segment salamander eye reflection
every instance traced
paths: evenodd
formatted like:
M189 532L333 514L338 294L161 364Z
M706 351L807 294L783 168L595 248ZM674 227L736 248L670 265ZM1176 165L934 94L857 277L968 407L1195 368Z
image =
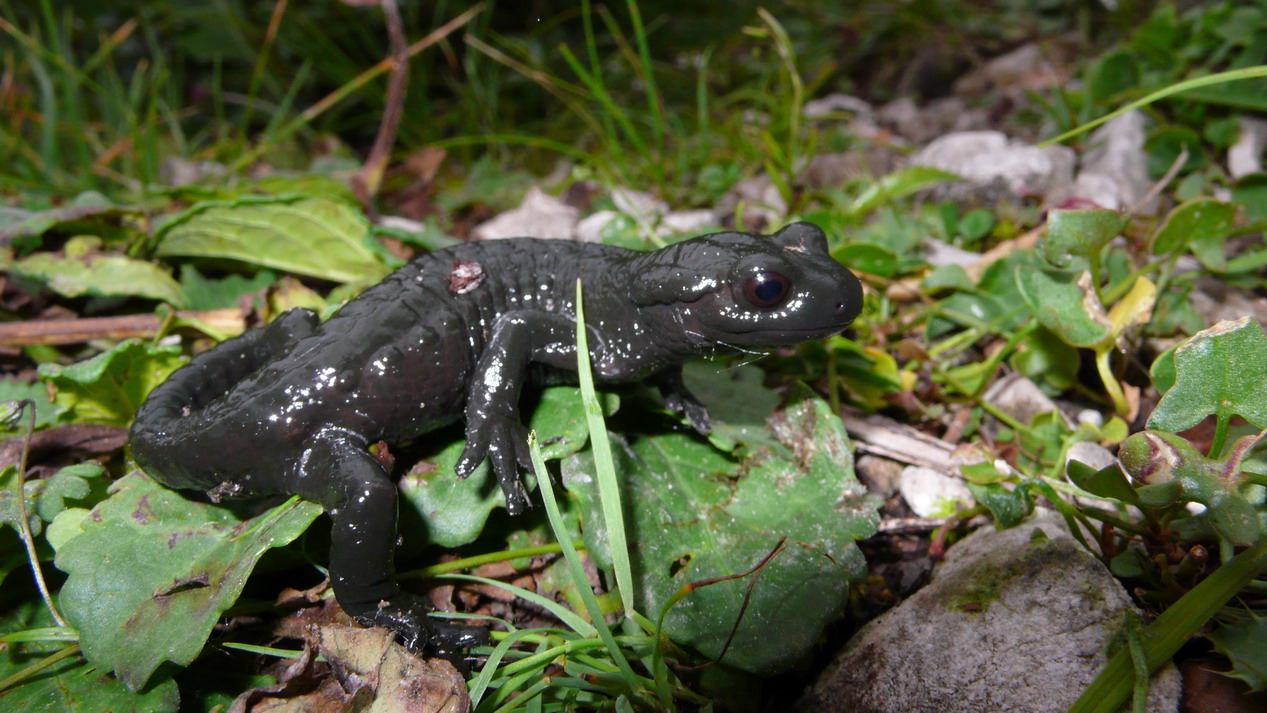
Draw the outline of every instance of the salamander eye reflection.
M776 272L766 270L756 273L744 280L742 284L742 294L746 300L757 307L768 308L776 306L784 300L791 290L791 282L784 276Z

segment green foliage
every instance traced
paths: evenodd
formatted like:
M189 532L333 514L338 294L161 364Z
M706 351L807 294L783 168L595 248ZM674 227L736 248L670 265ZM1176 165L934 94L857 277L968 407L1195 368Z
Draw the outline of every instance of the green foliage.
M286 545L300 534L321 511L315 504L293 500L245 520L222 508L194 502L135 473L116 482L109 497L89 511L80 509L63 511L52 527L59 529L56 565L69 575L58 597L68 621L78 630L85 657L96 666L116 673L131 690L141 690L157 667L166 660L186 666L200 653L219 616L235 602L255 564L267 549Z
M340 282L367 283L385 275L390 270L378 251L370 246L370 226L368 220L352 206L337 200L294 195L274 197L244 196L230 201L211 201L198 204L167 222L155 235L157 255L232 259L259 266Z
M149 346L137 340L128 340L88 360L65 367L52 364L42 364L39 370L40 379L55 389L54 404L58 410L58 420L128 425L147 394L185 361L178 346Z

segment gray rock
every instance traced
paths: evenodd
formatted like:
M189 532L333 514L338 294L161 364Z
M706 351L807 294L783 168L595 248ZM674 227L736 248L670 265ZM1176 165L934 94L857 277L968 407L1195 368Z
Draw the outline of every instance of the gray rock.
M946 474L936 469L919 466L907 466L901 472L898 479L898 490L912 511L919 517L931 517L947 515L955 510L955 502L970 507L975 501L965 482L961 479Z
M769 228L781 224L787 214L788 208L787 204L769 177L763 174L742 180L735 184L719 202L718 211L721 215L736 213L742 203L744 228L749 230Z
M704 209L690 210L673 211L663 215L656 229L657 234L663 236L701 233L705 229L719 227L720 219L712 210Z
M1048 713L1067 710L1104 665L1106 644L1118 631L1126 613L1135 610L1132 601L1106 568L1068 535L1056 514L1042 510L1017 528L1001 531L986 527L953 547L929 584L900 605L867 625L851 640L795 707L802 713L993 713ZM1169 713L1178 710L1180 682L1177 670L1170 665L1151 679L1148 710L1154 713Z
M994 382L983 395L983 399L1024 424L1031 424L1034 417L1040 414L1058 411L1057 404L1040 389L1033 381L1018 373L1011 373Z
M855 465L856 473L869 492L880 496L886 499L892 496L897 491L900 475L904 468L902 464L896 461L867 454L859 456Z
M576 234L579 213L576 209L533 186L518 207L503 213L475 227L471 234L477 239L495 239L515 237L532 237L573 239Z
M958 265L965 268L977 262L982 258L982 254L965 250L933 238L925 238L920 244L927 262L934 267L940 267L950 265Z
M1228 172L1234 178L1239 178L1250 173L1261 172L1263 168L1262 157L1264 149L1267 145L1267 121L1248 117L1240 117L1240 135L1237 142L1228 150Z
M1071 460L1077 460L1097 470L1110 466L1117 462L1117 458L1106 448L1096 443L1083 441L1073 444L1066 453L1066 464Z
M1089 148L1082 157L1080 169L1072 190L1072 196L1091 200L1103 207L1116 210L1135 206L1148 192L1152 183L1147 174L1147 156L1144 150L1147 125L1147 118L1140 110L1134 110L1112 120L1093 132L1088 142ZM1138 208L1149 215L1157 211L1157 203L1155 199Z
M1054 202L1066 196L1072 182L1076 156L1072 150L1064 146L1037 147L1009 141L1005 135L996 131L966 131L948 134L933 141L914 155L909 163L937 168L961 175L967 182L947 184L934 190L934 197L944 200L962 200L973 198L986 202L992 202L1003 196L1026 197L1040 196L1048 202Z
M897 164L897 154L892 150L878 147L859 151L822 153L815 155L806 168L802 171L801 178L807 186L817 188L838 187L849 181L863 179L871 179L883 176L893 171Z
M805 102L802 111L805 118L811 120L825 119L837 114L871 115L874 111L873 107L867 102L859 98L841 93L833 93L823 97Z
M599 210L579 221L576 228L576 240L583 242L597 243L601 241L601 231L610 222L620 215L619 211L609 210Z

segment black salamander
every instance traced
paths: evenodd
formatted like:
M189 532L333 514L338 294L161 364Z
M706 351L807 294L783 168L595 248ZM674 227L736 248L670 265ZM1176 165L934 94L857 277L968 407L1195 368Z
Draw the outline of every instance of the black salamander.
M839 333L859 314L863 294L858 279L829 256L824 232L810 223L796 223L771 236L732 232L707 235L649 252L558 240L516 239L466 244L420 256L353 300L322 324L314 312L294 308L270 323L198 355L150 394L130 430L133 455L145 471L167 487L206 491L214 497L291 493L324 506L333 523L329 570L338 603L361 623L392 628L411 649L451 657L478 639L472 629L429 621L423 599L400 590L393 578L398 490L391 476L368 449L373 443L401 444L463 418L467 444L455 470L464 478L488 457L510 511L518 514L530 506L519 472L530 465L518 405L525 382L575 379L575 281L582 278L592 365L598 382L647 382L659 388L669 409L682 415L700 432L708 432L708 412L683 385L680 364L693 356L722 350L794 344Z

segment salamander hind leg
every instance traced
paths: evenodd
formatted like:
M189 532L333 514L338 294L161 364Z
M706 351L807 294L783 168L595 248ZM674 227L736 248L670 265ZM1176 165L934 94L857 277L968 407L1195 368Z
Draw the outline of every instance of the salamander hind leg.
M397 539L397 489L379 463L361 446L342 433L328 431L313 438L304 452L292 484L287 490L324 506L332 521L331 546L329 571L337 601L348 614L367 626L383 626L393 630L411 651L436 655L460 664L466 647L487 642L487 632L481 628L447 625L430 619L426 613L433 608L421 597L401 591L395 581L394 553Z

